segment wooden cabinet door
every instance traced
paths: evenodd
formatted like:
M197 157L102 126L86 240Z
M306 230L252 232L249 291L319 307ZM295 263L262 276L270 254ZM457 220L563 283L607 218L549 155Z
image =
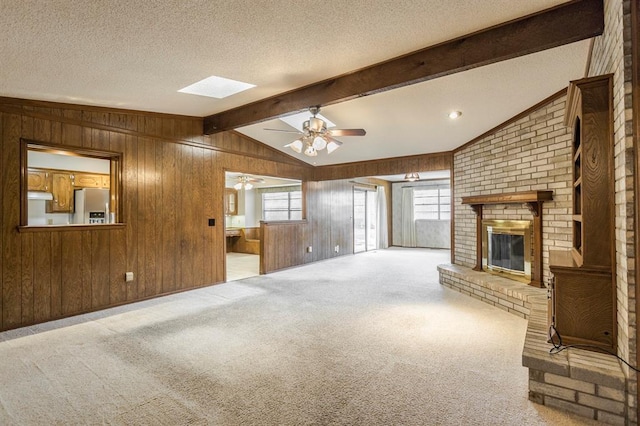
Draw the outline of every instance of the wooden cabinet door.
M563 270L551 270L555 278L552 294L553 323L563 340L563 344L583 344L596 346L611 351L615 351L616 345L616 295L613 289L611 272L598 270L588 270L584 268L574 268Z
M108 175L85 173L75 173L74 186L77 188L101 188L108 189L110 186L110 176Z
M47 212L54 213L73 212L73 192L74 188L72 175L68 173L52 173L52 188L53 200L48 203L50 207Z
M102 175L94 174L80 173L76 173L74 183L76 187L81 188L102 188Z
M27 186L29 191L49 191L48 173L44 171L34 170L28 170L28 182Z
M237 190L230 188L225 188L225 215L237 215Z

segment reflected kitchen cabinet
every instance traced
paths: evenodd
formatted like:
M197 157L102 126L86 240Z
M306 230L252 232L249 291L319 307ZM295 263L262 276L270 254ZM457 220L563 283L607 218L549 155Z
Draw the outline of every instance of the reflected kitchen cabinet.
M74 174L62 172L60 173L51 173L52 177L52 188L53 200L48 202L47 203L47 213L69 213L73 212L73 201L74 179Z
M28 182L27 186L29 191L50 191L49 173L44 171L38 170L33 170L29 169L28 172Z
M225 215L237 215L237 210L238 206L237 199L237 191L232 188L225 188Z

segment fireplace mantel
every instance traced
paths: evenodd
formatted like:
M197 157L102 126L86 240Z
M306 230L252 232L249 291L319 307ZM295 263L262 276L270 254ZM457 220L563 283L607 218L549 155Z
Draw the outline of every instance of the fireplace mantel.
M482 211L484 205L509 204L526 204L533 216L533 238L534 256L531 286L542 287L542 205L544 201L549 201L553 199L553 191L522 191L509 193L479 195L462 197L462 204L467 204L471 206L476 214L476 265L473 270L482 271Z
M545 201L549 201L553 199L553 191L523 191L519 192L481 195L462 197L462 204L476 205L499 204L520 204L541 203Z

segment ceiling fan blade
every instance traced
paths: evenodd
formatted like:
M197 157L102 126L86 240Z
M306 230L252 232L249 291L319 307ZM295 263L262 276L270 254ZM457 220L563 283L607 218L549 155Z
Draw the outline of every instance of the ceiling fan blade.
M280 132L288 133L303 134L299 131L293 130L272 129L273 128L264 128L263 130L269 131L273 131Z
M330 132L331 136L362 136L366 135L366 131L363 129L331 129L327 132Z

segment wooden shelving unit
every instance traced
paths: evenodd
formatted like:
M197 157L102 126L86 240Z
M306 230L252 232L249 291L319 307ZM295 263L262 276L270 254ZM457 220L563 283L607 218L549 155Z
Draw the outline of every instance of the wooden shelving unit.
M614 207L612 83L610 74L571 82L568 91L565 125L573 129L572 155L573 199L572 226L573 230L572 248L570 252L550 251L550 270L553 275L550 305L550 322L562 337L565 344L585 344L613 351L616 347L616 313Z

